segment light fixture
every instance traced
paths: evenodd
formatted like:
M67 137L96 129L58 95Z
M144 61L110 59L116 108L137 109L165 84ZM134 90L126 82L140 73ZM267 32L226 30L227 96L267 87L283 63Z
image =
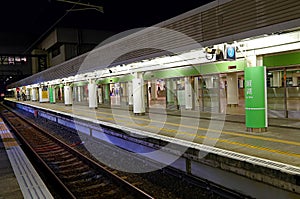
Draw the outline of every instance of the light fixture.
M216 50L217 49L211 48L207 48L209 47L205 48L205 52L209 54L215 54Z

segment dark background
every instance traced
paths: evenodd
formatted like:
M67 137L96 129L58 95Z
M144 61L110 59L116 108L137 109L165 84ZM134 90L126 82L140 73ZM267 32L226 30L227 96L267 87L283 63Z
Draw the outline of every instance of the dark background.
M17 53L23 53L38 39L43 35L50 31L52 27L57 26L62 27L87 28L101 30L108 30L118 32L134 28L147 27L176 16L212 1L213 0L187 0L183 1L165 0L124 0L120 1L114 0L70 0L70 1L94 5L103 6L104 14L95 9L86 9L88 7L73 4L54 0L10 0L8 1L1 1L0 10L0 16L1 20L0 27L0 49L7 49L7 51ZM85 8L86 10L68 11L72 8L73 10Z
M82 28L109 31L115 34L123 31L151 26L191 10L213 1L211 0L187 0L183 1L167 0L75 0L5 0L0 2L0 55L15 55L30 54L32 49L46 36L56 27ZM16 70L23 70L21 66L13 65L3 65L0 75L0 94L5 92L7 85L14 82L27 77L26 73L15 73ZM86 6L75 4L74 2L103 7L103 12ZM61 2L68 1L73 3Z

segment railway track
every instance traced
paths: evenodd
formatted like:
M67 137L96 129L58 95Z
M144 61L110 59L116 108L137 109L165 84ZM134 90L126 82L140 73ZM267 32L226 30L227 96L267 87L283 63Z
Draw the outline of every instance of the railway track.
M173 199L174 198L193 198L230 199L245 199L250 197L216 184L207 180L193 176L187 174L171 167L168 167L149 173L140 174L140 176L134 175L128 175L128 173L119 172L114 169L113 172L119 176L137 186L151 194L155 198ZM112 158L113 154L117 154L117 161L120 162L127 160L136 162L135 166L140 167L148 166L160 168L161 165L156 165L157 163L151 161L143 158L139 159L137 155L136 160L132 160L132 156L129 156L125 153L118 154L115 148L110 146L108 143L100 142L96 139L92 139L89 135L83 134L79 137L78 132L51 121L41 117L35 117L32 113L17 109L12 110L30 121L45 129L50 129L51 134L64 142L80 151L80 152L97 161L93 155L92 158L89 150L88 152L84 146L85 145L93 146L93 149L98 153L102 151L111 151L111 155L108 155L107 158ZM105 131L118 131L115 129L107 128L103 126L100 128ZM84 141L84 145L76 144ZM113 169L107 168L111 171Z
M4 107L0 105L0 112L4 119L17 135L20 140L26 147L43 168L48 172L47 174L55 184L57 188L64 196L64 198L116 198L120 199L143 198L154 198L113 173L73 148L41 129L15 113L10 111Z

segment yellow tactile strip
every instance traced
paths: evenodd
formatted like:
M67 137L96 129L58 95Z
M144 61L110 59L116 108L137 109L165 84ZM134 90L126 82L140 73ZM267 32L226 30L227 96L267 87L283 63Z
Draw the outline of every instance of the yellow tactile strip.
M0 120L0 136L4 145L5 149L10 149L11 147L18 146L18 144L13 136L3 121L1 117Z
M249 149L252 149L260 151L270 152L274 154L278 154L287 156L292 157L300 158L300 154L288 151L285 151L277 149L273 149L269 147L263 147L236 141L232 141L225 139L209 137L205 135L194 134L188 132L165 128L158 127L154 126L149 126L148 124L147 128L153 128L162 131L160 132L178 133L189 136L193 136L197 138L204 139L214 140L221 143L225 143L231 145L245 147ZM291 145L300 146L300 142L288 140L272 138L255 135L251 135L242 133L226 131L222 131L211 129L184 125L171 122L163 122L156 120L152 120L152 122L161 123L176 127L181 126L190 129L195 129L199 131L209 131L213 133L220 133L240 137L248 138L256 140L269 141L269 142L286 144L287 145ZM139 125L130 121L126 120L128 116L124 115L120 115L115 113L111 113L103 112L98 110L97 113L103 116L97 115L96 118L100 120L123 123L123 125L128 126L136 129ZM72 109L70 110L63 107L56 106L55 108L63 112L67 112L72 113L80 114L87 117L90 117L90 110L81 109L77 110ZM135 118L133 119L147 122L151 121L149 119L141 118Z
M296 140L291 140L279 138L265 137L260 135L256 135L238 132L228 131L222 130L222 131L209 128L200 127L196 126L190 126L179 124L175 122L165 122L153 119L151 121L147 118L138 117L134 117L134 120L148 123L151 122L157 124L163 124L165 127L158 127L155 125L147 125L147 128L156 130L156 131L160 130L160 134L167 135L164 133L168 133L170 137L174 133L179 136L183 135L183 136L187 137L192 136L199 139L205 139L217 142L220 146L219 147L227 150L228 147L239 147L242 149L246 148L253 151L262 152L267 152L266 156L276 154L282 156L279 158L286 158L284 157L295 158L300 158L300 153L289 150L294 146L300 146L300 142ZM128 115L117 114L117 113L104 112L98 109L96 113L93 117L98 120L105 121L113 123L120 123L125 126L133 128L143 128L143 124L138 124L129 120L128 119ZM81 116L89 118L91 117L91 113L89 109L77 107L69 107L50 104L39 104L38 107L63 112L68 114ZM208 130L212 133L220 133L223 135L227 135L243 139L237 140L230 140L226 138L215 138L214 136L210 137L202 133L208 131ZM171 127L179 127L179 126L185 129L190 129L195 130L199 133L190 133L189 131L174 129ZM270 143L274 146L269 146L258 144L261 143L266 143L266 142ZM250 139L253 141L251 143L247 143L243 141L245 139ZM279 147L276 143L286 145L286 147ZM24 104L31 106L30 102ZM241 153L245 153L243 150Z
M46 198L53 199L53 197L38 174L33 167L23 151L22 150L12 134L4 123L2 118L0 118L0 136L7 152L8 157L21 190L24 198Z

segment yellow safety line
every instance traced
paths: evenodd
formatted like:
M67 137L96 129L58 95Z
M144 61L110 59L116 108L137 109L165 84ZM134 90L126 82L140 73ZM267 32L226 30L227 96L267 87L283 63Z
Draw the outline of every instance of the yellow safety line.
M198 137L196 138L208 139L217 141L230 144L232 145L236 145L245 147L253 149L261 150L293 157L300 157L300 154L286 152L278 150L261 147L243 143L236 142L224 139L208 137L209 136L199 135L195 135L191 133L179 131L175 129L170 129L162 128L154 126L149 126L148 124L147 128L156 128L163 131L177 133L193 136ZM252 135L248 135L231 132L215 130L213 129L203 128L184 125L168 122L164 122L153 120L151 120L158 123L167 124L173 126L179 126L189 128L205 131L209 130L209 131L227 134L256 139L265 140L269 141L282 143L287 144L291 144L300 146L300 143L291 141L274 139L275 138L266 138ZM122 122L129 126L141 126L143 125L138 125L135 123L130 122L125 120L117 120L110 117L98 116L95 118L99 119L103 119L110 120L117 122ZM141 118L134 118L134 119L146 121L150 121L149 119ZM97 111L99 113L103 113L107 115L114 115L114 114ZM117 116L124 117L126 116L120 115ZM71 113L72 111L67 110Z
M15 139L11 133L11 132L8 131L8 129L4 123L0 125L0 137L4 145L5 149L8 149L15 146L18 146L18 144Z
M191 126L180 124L169 122L163 122L155 120L151 120L143 118L133 118L137 120L150 122L151 121L158 123L172 125L170 126L182 127L199 130L204 131L208 131L212 132L225 134L230 135L255 139L267 141L280 143L292 145L300 146L300 142L291 141L272 138L263 137L254 135L250 135L239 133L226 131L222 131L213 129L211 129L200 127ZM115 114L103 112L97 111L97 113L99 113L109 115L113 115ZM128 116L120 115L116 114L117 116L125 118L128 118ZM86 111L87 110L81 109L82 110ZM109 120L115 120L113 119L109 118L111 119ZM117 121L119 121L118 119Z
M246 147L252 149L254 149L266 151L274 153L276 153L289 156L300 158L300 154L293 153L281 151L282 150L277 150L264 147L256 146L248 144L242 143L237 142L224 139L208 137L209 136L200 135L196 135L191 133L179 131L175 131L179 134L176 135L180 134L192 136L199 138L213 140L219 142L227 143L228 144L241 146ZM174 130L173 129L169 129L161 128L162 131L170 132L174 132ZM130 123L132 124L127 124L130 126L135 126L134 123ZM148 126L148 128L155 128L155 126ZM177 138L176 136L175 138Z

